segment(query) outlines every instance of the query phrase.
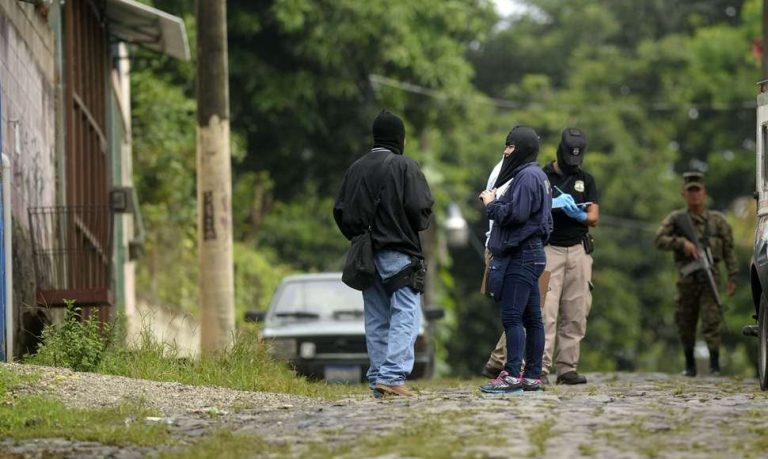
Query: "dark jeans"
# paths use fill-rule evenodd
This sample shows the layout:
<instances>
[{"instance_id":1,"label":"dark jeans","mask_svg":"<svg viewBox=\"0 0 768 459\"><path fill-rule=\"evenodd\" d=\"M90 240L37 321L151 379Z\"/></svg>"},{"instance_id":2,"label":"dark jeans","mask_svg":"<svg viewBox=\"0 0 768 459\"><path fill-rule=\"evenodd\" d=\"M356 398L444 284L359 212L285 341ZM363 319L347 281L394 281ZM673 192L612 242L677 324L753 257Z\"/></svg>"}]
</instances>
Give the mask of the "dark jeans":
<instances>
[{"instance_id":1,"label":"dark jeans","mask_svg":"<svg viewBox=\"0 0 768 459\"><path fill-rule=\"evenodd\" d=\"M541 374L545 338L541 310L538 280L545 268L546 258L542 242L537 240L526 242L509 254L509 262L505 272L501 297L501 318L506 333L507 357L505 368L514 378L520 376L523 355L525 349L525 378L538 379Z\"/></svg>"}]
</instances>

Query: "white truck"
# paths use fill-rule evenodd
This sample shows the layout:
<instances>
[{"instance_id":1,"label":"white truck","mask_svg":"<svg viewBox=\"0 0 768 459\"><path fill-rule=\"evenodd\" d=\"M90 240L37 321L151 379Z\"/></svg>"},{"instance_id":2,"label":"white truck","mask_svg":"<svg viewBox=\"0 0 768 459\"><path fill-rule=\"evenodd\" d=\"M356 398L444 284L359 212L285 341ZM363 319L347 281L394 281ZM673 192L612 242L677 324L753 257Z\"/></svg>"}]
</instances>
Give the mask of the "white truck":
<instances>
[{"instance_id":1,"label":"white truck","mask_svg":"<svg viewBox=\"0 0 768 459\"><path fill-rule=\"evenodd\" d=\"M755 313L756 325L746 325L743 329L744 335L757 337L759 341L758 354L758 373L760 388L764 390L768 389L768 79L758 83L759 91L757 99L756 152L756 190L754 196L757 202L757 226L755 234L753 253L750 264L750 282Z\"/></svg>"}]
</instances>

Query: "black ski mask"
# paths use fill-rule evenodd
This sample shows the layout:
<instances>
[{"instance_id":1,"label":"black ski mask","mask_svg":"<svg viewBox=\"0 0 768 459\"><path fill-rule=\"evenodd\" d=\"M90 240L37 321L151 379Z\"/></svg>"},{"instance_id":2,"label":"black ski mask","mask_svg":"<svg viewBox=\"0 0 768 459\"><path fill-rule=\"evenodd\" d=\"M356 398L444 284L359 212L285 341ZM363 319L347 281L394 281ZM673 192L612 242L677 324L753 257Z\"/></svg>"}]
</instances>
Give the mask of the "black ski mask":
<instances>
[{"instance_id":1,"label":"black ski mask","mask_svg":"<svg viewBox=\"0 0 768 459\"><path fill-rule=\"evenodd\" d=\"M587 145L585 134L580 129L574 128L567 128L562 133L561 141L557 150L557 160L560 170L566 175L570 175L576 173L582 164Z\"/></svg>"},{"instance_id":2,"label":"black ski mask","mask_svg":"<svg viewBox=\"0 0 768 459\"><path fill-rule=\"evenodd\" d=\"M531 128L526 126L516 126L510 132L507 137L506 142L506 146L514 146L514 150L508 157L504 158L500 172L496 182L493 187L497 188L513 178L517 169L524 164L536 161L539 150L539 138L535 131Z\"/></svg>"},{"instance_id":3,"label":"black ski mask","mask_svg":"<svg viewBox=\"0 0 768 459\"><path fill-rule=\"evenodd\" d=\"M404 154L404 148L405 130L403 121L395 115L383 109L382 112L377 116L372 125L372 132L374 143L373 148L385 148L396 154Z\"/></svg>"}]
</instances>

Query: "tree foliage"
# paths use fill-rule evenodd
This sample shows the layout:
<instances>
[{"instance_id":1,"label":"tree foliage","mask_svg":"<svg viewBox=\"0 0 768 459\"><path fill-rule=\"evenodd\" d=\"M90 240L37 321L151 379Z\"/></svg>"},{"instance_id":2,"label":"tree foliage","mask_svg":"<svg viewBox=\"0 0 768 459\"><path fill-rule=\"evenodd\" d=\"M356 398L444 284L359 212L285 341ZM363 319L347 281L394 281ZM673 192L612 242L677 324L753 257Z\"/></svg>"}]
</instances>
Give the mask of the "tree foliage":
<instances>
[{"instance_id":1,"label":"tree foliage","mask_svg":"<svg viewBox=\"0 0 768 459\"><path fill-rule=\"evenodd\" d=\"M602 218L596 234L594 302L582 356L582 370L615 369L676 370L681 361L673 317L674 273L670 255L653 249L654 231L664 214L683 205L679 194L680 172L693 168L706 171L712 207L726 212L739 231L740 291L727 313L726 352L732 371L750 373L744 345L735 332L750 320L747 269L753 220L740 199L751 194L754 181L754 82L759 80L759 63L751 54L752 43L760 36L760 1L748 0L609 2L598 0L529 0L524 14L498 21L488 0L362 2L353 0L228 1L231 106L234 139L233 178L238 305L264 305L273 284L288 270L317 271L338 269L346 247L331 218L331 205L345 168L370 146L370 122L383 107L404 116L407 127L406 154L419 161L435 195L438 230L427 239L437 267L437 299L450 311L440 330L443 370L463 375L478 371L500 331L497 308L477 292L482 264L474 248L449 249L439 227L446 204L458 201L477 241L482 239L486 223L476 197L501 153L506 132L517 123L533 126L542 137L542 163L553 159L562 128L580 126L590 140L585 167L597 178ZM141 283L171 302L174 296L192 303L195 297L194 160L194 73L189 65L138 56L134 75L136 175L150 234ZM157 5L192 20L192 0L157 0ZM153 255L166 261L152 269Z\"/></svg>"}]
</instances>

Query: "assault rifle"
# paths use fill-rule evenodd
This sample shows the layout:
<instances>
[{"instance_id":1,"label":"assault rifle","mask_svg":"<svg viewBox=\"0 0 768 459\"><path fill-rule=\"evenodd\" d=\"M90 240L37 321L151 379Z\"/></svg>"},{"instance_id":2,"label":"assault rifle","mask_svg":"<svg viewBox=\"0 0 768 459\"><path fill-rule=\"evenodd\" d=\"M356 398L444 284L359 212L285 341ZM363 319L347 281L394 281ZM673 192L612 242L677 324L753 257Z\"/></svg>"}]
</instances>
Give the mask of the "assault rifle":
<instances>
[{"instance_id":1,"label":"assault rifle","mask_svg":"<svg viewBox=\"0 0 768 459\"><path fill-rule=\"evenodd\" d=\"M698 253L698 258L680 268L680 273L684 276L689 275L702 270L705 273L710 290L718 307L722 325L726 327L724 315L724 306L721 300L717 284L712 271L714 264L712 254L707 237L700 239L696 236L693 223L690 214L686 211L678 217L676 222L678 227L682 232L684 237L696 246Z\"/></svg>"}]
</instances>

